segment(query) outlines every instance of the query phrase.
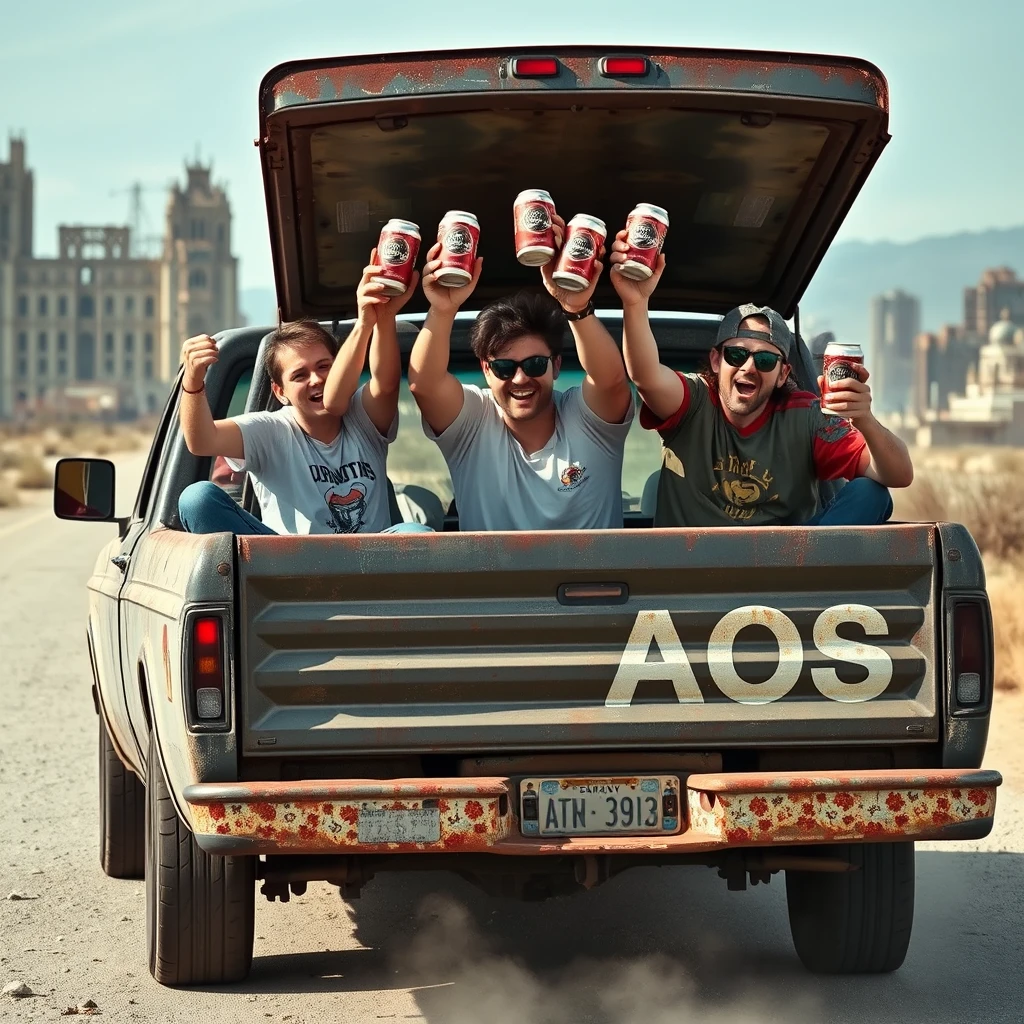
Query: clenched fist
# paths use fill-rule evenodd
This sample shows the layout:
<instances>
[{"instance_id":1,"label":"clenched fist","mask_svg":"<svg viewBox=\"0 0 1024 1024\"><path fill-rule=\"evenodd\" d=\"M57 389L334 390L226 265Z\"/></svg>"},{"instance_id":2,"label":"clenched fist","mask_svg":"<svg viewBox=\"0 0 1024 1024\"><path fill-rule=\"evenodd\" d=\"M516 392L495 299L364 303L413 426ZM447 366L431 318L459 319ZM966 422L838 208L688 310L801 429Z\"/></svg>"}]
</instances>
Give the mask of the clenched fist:
<instances>
[{"instance_id":1,"label":"clenched fist","mask_svg":"<svg viewBox=\"0 0 1024 1024\"><path fill-rule=\"evenodd\" d=\"M183 385L186 390L195 391L202 388L208 368L218 361L217 345L213 338L207 335L199 335L185 341L182 350L182 361L184 365L184 374Z\"/></svg>"}]
</instances>

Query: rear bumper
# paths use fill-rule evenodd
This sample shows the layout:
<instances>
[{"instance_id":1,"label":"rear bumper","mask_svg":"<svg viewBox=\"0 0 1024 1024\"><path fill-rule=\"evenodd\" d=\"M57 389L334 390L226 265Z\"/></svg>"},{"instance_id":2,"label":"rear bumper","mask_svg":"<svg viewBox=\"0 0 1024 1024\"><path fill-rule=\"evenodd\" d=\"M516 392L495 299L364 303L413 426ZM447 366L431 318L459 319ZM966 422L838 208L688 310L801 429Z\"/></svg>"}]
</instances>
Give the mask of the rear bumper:
<instances>
[{"instance_id":1,"label":"rear bumper","mask_svg":"<svg viewBox=\"0 0 1024 1024\"><path fill-rule=\"evenodd\" d=\"M733 848L840 842L978 839L988 834L993 826L998 771L937 769L924 771L851 771L831 773L739 773L693 774L681 778L685 816L676 835L526 838L519 830L517 781L507 778L477 778L221 783L191 784L182 792L199 846L214 854L483 853L521 855L704 853ZM359 842L360 811L434 809L439 811L440 837L436 842Z\"/></svg>"}]
</instances>

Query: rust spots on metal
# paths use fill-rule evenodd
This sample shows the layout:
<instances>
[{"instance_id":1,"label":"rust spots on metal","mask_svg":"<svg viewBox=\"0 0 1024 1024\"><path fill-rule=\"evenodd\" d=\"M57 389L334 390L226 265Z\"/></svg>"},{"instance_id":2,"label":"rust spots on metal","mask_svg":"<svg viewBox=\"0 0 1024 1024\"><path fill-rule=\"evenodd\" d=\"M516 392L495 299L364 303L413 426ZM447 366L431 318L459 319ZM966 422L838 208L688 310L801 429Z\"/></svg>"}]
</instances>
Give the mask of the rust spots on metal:
<instances>
[{"instance_id":1,"label":"rust spots on metal","mask_svg":"<svg viewBox=\"0 0 1024 1024\"><path fill-rule=\"evenodd\" d=\"M685 787L685 827L671 836L524 837L519 830L515 807L515 782L509 778L352 780L281 783L207 784L185 787L196 835L234 836L247 842L256 841L264 852L329 853L359 850L397 852L480 852L515 855L548 855L608 852L704 851L747 845L933 839L980 837L991 829L1000 777L995 771L939 769L925 772L864 771L811 775L792 773L723 773L688 776ZM440 833L436 841L360 843L360 816L365 812L420 812L437 809Z\"/></svg>"}]
</instances>

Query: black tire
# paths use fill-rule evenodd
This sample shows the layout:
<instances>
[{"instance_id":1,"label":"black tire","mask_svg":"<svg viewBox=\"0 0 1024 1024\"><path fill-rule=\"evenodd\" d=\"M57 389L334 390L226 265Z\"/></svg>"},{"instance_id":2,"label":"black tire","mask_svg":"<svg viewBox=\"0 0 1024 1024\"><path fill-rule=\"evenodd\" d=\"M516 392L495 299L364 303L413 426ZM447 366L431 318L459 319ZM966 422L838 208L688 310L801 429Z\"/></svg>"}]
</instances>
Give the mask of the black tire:
<instances>
[{"instance_id":1,"label":"black tire","mask_svg":"<svg viewBox=\"0 0 1024 1024\"><path fill-rule=\"evenodd\" d=\"M245 978L251 967L254 935L255 857L216 857L201 850L189 828L179 818L167 787L155 740L151 737L148 766L146 852L147 939L150 971L157 981L166 985L192 985L236 982Z\"/></svg>"},{"instance_id":2,"label":"black tire","mask_svg":"<svg viewBox=\"0 0 1024 1024\"><path fill-rule=\"evenodd\" d=\"M99 720L99 852L102 869L110 877L125 879L140 879L145 875L145 787L137 775L123 764L114 748L102 715Z\"/></svg>"},{"instance_id":3,"label":"black tire","mask_svg":"<svg viewBox=\"0 0 1024 1024\"><path fill-rule=\"evenodd\" d=\"M915 855L913 842L829 845L800 850L801 854L845 860L853 869L842 873L786 870L786 887L790 925L795 949L804 966L813 972L831 974L886 973L898 969L904 961L910 941L914 913Z\"/></svg>"}]
</instances>

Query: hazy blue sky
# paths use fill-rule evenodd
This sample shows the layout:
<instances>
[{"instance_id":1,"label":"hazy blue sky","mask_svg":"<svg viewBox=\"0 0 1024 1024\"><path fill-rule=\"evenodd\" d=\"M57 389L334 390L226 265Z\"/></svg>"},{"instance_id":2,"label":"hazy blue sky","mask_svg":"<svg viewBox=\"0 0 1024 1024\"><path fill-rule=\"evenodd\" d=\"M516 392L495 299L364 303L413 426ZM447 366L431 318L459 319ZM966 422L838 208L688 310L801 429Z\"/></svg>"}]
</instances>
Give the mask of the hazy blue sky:
<instances>
[{"instance_id":1,"label":"hazy blue sky","mask_svg":"<svg viewBox=\"0 0 1024 1024\"><path fill-rule=\"evenodd\" d=\"M40 255L54 254L58 222L124 223L129 199L110 192L137 180L163 188L197 148L230 190L243 288L272 285L257 150L257 86L266 69L289 58L449 46L558 43L661 44L772 49L857 55L879 64L891 84L891 142L845 225L841 238L909 240L925 235L1009 225L1024 222L1021 187L1024 153L1020 48L1024 27L1022 0L905 0L837 2L833 0L511 0L386 1L254 0L91 0L87 3L2 0L0 25L0 159L6 159L5 135L24 133L37 184L36 248ZM165 196L158 190L145 195L151 226L160 231Z\"/></svg>"}]
</instances>

